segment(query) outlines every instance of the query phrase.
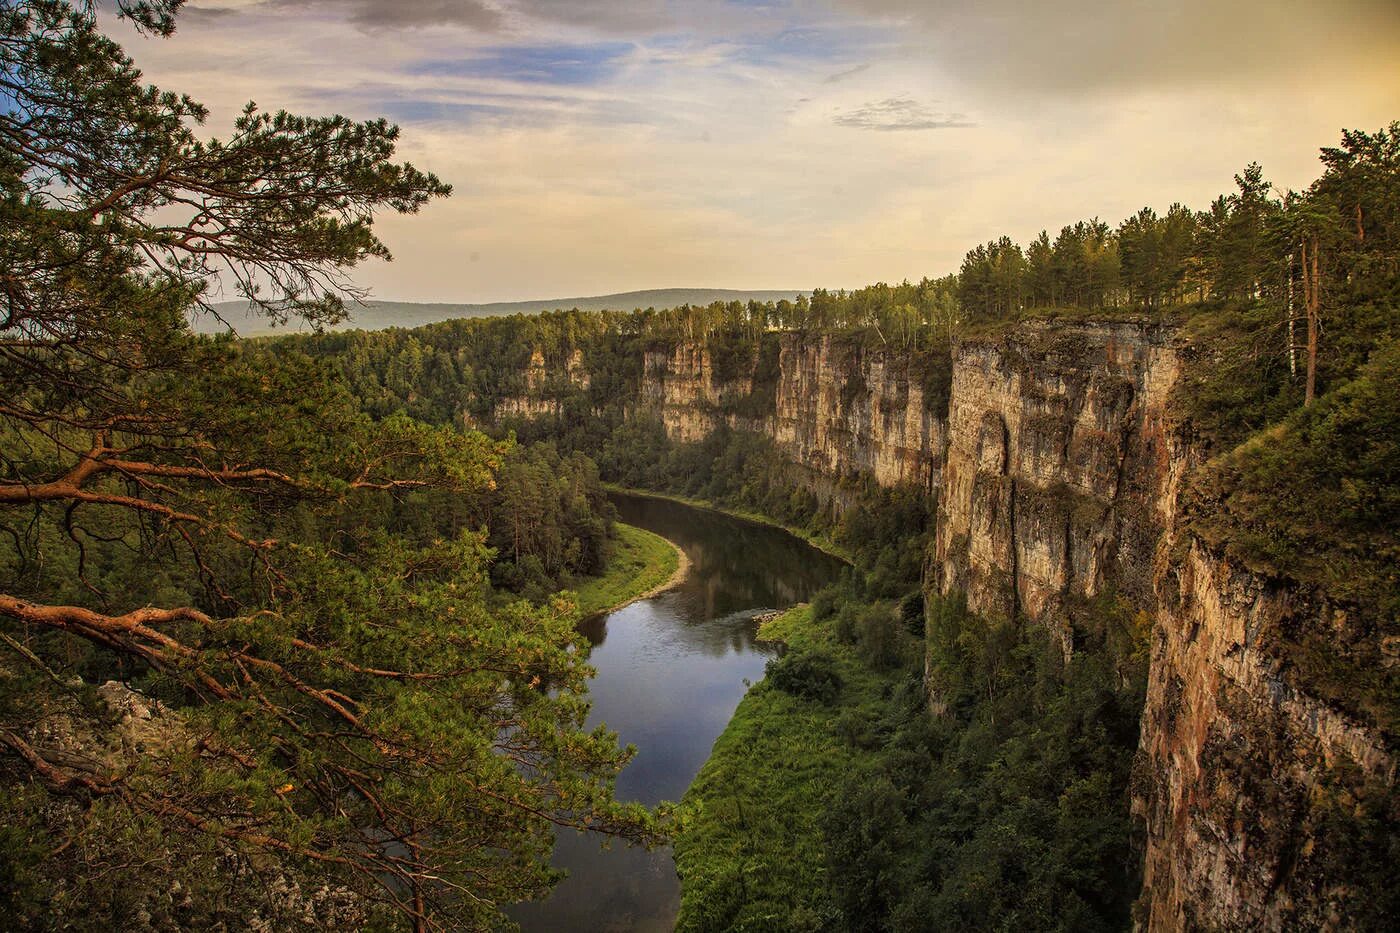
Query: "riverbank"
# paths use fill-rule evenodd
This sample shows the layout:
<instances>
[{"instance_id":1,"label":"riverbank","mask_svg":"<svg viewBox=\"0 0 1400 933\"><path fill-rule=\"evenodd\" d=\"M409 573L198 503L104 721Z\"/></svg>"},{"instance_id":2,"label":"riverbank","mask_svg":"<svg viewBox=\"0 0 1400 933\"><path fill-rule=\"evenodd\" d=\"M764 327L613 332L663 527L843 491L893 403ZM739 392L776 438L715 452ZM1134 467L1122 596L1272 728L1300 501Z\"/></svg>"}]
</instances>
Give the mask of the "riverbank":
<instances>
[{"instance_id":1,"label":"riverbank","mask_svg":"<svg viewBox=\"0 0 1400 933\"><path fill-rule=\"evenodd\" d=\"M876 755L869 743L887 697L901 675L874 671L834 635L829 620L815 621L811 607L803 604L762 623L759 639L785 644L788 658L817 655L840 684L832 697L817 699L776 688L767 678L751 686L683 799L684 829L675 841L676 866L682 879L682 904L676 930L693 931L758 928L773 918L799 918L813 930L839 915L830 878L822 823L830 796L850 772L868 766Z\"/></svg>"},{"instance_id":2,"label":"riverbank","mask_svg":"<svg viewBox=\"0 0 1400 933\"><path fill-rule=\"evenodd\" d=\"M651 490L628 487L610 483L603 483L605 490L633 496L669 501L695 508L782 530L804 541L819 550L848 564L854 563L851 553L826 536L813 533L805 529L785 524L761 513L730 507L707 500Z\"/></svg>"},{"instance_id":3,"label":"riverbank","mask_svg":"<svg viewBox=\"0 0 1400 933\"><path fill-rule=\"evenodd\" d=\"M638 600L649 598L681 582L689 568L689 560L679 546L659 535L618 521L615 525L618 537L613 554L603 575L587 580L575 588L580 612L585 616L614 611Z\"/></svg>"}]
</instances>

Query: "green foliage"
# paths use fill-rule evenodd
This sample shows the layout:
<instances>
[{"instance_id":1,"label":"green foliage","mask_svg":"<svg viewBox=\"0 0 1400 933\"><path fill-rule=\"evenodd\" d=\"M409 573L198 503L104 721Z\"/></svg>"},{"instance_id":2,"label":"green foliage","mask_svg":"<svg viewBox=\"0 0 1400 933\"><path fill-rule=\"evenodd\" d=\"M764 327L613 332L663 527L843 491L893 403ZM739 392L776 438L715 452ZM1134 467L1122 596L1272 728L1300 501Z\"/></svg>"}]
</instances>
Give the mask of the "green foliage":
<instances>
[{"instance_id":1,"label":"green foliage","mask_svg":"<svg viewBox=\"0 0 1400 933\"><path fill-rule=\"evenodd\" d=\"M7 928L159 928L429 925L482 928L500 924L499 905L544 894L558 875L548 864L556 826L590 829L625 840L658 843L662 822L642 808L614 801L611 782L630 756L605 729L585 729L587 668L569 599L527 602L491 585L492 577L535 596L603 565L611 515L587 460L420 421L395 405L371 417L331 367L290 345L242 345L192 336L186 318L216 280L237 290L270 320L339 321L347 267L388 253L371 228L378 211L412 212L449 188L393 157L399 130L385 122L261 113L249 104L224 140L198 136L205 108L185 97L145 86L131 59L97 28L91 5L24 0L0 8L0 261L7 279L0 321L0 535L0 647L0 823L5 824L0 919ZM121 6L148 33L170 34L177 0L133 0ZM405 386L441 364L437 357L397 373Z\"/></svg>"},{"instance_id":2,"label":"green foliage","mask_svg":"<svg viewBox=\"0 0 1400 933\"><path fill-rule=\"evenodd\" d=\"M586 579L574 586L580 615L588 615L613 609L664 584L674 576L680 563L677 548L664 538L640 528L619 523L614 526L617 536L606 561L606 567L601 576Z\"/></svg>"},{"instance_id":3,"label":"green foliage","mask_svg":"<svg viewBox=\"0 0 1400 933\"><path fill-rule=\"evenodd\" d=\"M849 775L824 823L831 875L838 892L847 929L1005 928L1066 929L1121 929L1137 887L1126 797L1145 676L1145 658L1122 657L1110 646L1089 637L1066 665L1057 646L1040 627L990 623L967 614L956 602L936 600L929 624L930 687L943 714L931 719L916 702L884 727L891 731L881 752Z\"/></svg>"},{"instance_id":4,"label":"green foliage","mask_svg":"<svg viewBox=\"0 0 1400 933\"><path fill-rule=\"evenodd\" d=\"M684 895L676 929L686 931L831 929L840 914L831 894L833 881L824 858L820 821L843 774L854 765L858 751L834 732L832 706L779 689L767 677L748 692L683 801L684 821L674 847ZM809 609L798 608L764 624L760 637L785 641L789 656L821 656L842 685L839 694L842 709L857 709L874 721L894 679L874 674L849 651L836 644L824 627L813 623Z\"/></svg>"},{"instance_id":5,"label":"green foliage","mask_svg":"<svg viewBox=\"0 0 1400 933\"><path fill-rule=\"evenodd\" d=\"M773 687L795 696L823 703L830 704L840 692L841 680L831 656L818 652L788 653L769 662L766 668L766 678Z\"/></svg>"},{"instance_id":6,"label":"green foliage","mask_svg":"<svg viewBox=\"0 0 1400 933\"><path fill-rule=\"evenodd\" d=\"M843 678L843 688L822 705L793 695L771 674L749 692L684 801L689 816L676 845L684 897L678 929L733 930L785 928L780 917L797 917L827 930L1006 929L1118 929L1127 924L1138 881L1127 790L1145 681L1147 633L1139 618L1108 597L1084 609L1078 649L1070 662L1044 628L977 619L954 600L934 600L930 610L928 648L937 716L930 715L916 660L881 671L860 643L845 645L834 632L840 617L895 619L889 606L867 605L848 587L821 595L822 610L796 609L763 626L763 636L787 641L791 658L818 655Z\"/></svg>"}]
</instances>

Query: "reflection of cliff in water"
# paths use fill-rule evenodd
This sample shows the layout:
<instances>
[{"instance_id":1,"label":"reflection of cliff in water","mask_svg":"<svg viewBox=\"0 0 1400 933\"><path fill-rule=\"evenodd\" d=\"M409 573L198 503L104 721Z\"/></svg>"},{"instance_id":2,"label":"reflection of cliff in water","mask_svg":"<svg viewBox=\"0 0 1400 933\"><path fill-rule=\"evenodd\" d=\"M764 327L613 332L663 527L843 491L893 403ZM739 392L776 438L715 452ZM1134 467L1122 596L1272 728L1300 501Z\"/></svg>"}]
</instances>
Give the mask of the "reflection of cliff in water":
<instances>
[{"instance_id":1,"label":"reflection of cliff in water","mask_svg":"<svg viewBox=\"0 0 1400 933\"><path fill-rule=\"evenodd\" d=\"M839 578L843 564L783 530L658 499L614 493L611 497L622 521L655 531L680 545L692 562L692 569L679 591L687 595L699 611L688 614L692 620L704 621L743 611L784 608L808 599L819 589Z\"/></svg>"}]
</instances>

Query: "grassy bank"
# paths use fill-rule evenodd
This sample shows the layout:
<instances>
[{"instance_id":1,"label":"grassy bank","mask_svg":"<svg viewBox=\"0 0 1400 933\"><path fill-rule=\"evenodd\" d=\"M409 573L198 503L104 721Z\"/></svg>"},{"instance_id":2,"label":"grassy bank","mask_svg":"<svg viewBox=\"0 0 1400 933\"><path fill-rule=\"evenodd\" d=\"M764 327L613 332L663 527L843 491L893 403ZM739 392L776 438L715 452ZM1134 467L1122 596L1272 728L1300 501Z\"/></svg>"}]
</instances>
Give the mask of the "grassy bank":
<instances>
[{"instance_id":1,"label":"grassy bank","mask_svg":"<svg viewBox=\"0 0 1400 933\"><path fill-rule=\"evenodd\" d=\"M831 792L843 784L843 776L873 760L873 753L839 737L842 728L875 719L902 674L877 674L857 656L855 649L836 640L829 622L815 623L811 609L802 605L764 624L759 637L788 645L788 658L815 653L830 659L830 669L840 684L830 701L791 693L767 679L751 687L684 799L687 821L675 844L677 868L683 879L683 897L677 931L801 929L821 929L839 914L828 878L821 823Z\"/></svg>"},{"instance_id":2,"label":"grassy bank","mask_svg":"<svg viewBox=\"0 0 1400 933\"><path fill-rule=\"evenodd\" d=\"M664 538L646 530L618 522L615 527L618 537L606 571L602 576L587 579L575 588L580 610L584 616L616 609L668 586L682 573L687 565L684 555L676 545Z\"/></svg>"},{"instance_id":3,"label":"grassy bank","mask_svg":"<svg viewBox=\"0 0 1400 933\"><path fill-rule=\"evenodd\" d=\"M812 532L803 528L782 523L762 513L721 505L713 501L651 490L628 487L610 483L603 483L604 488L610 491L641 497L669 501L722 514L758 524L781 529L803 540L824 553L849 563L853 563L853 557L849 551L826 536Z\"/></svg>"}]
</instances>

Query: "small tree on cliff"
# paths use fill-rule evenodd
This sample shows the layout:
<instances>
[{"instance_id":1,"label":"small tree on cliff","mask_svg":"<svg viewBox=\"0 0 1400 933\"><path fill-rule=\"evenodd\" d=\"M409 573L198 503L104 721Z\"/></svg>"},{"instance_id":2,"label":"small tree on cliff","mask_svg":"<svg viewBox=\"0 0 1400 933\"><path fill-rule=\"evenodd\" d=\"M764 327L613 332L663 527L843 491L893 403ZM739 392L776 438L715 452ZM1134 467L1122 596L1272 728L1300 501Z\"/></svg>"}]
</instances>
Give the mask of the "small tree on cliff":
<instances>
[{"instance_id":1,"label":"small tree on cliff","mask_svg":"<svg viewBox=\"0 0 1400 933\"><path fill-rule=\"evenodd\" d=\"M91 8L56 0L0 3L0 531L13 549L0 555L0 772L7 784L8 834L0 848L0 913L22 926L66 909L80 925L99 924L97 895L111 924L124 888L177 872L198 893L228 857L323 876L416 927L490 925L500 905L546 891L554 825L586 827L634 840L656 837L650 815L612 801L611 779L628 756L605 731L583 732L585 675L567 607L487 609L483 573L490 554L474 532L415 543L365 526L360 503L427 488L470 490L489 484L503 448L480 435L436 431L402 419L371 424L326 373L301 357L192 337L185 318L215 280L229 283L270 317L326 324L343 316L344 270L365 257L389 255L370 227L377 210L412 211L450 190L433 176L394 161L395 126L245 109L225 140L198 137L205 110L189 98L149 88L121 49L97 29ZM130 755L86 684L111 676L132 682L175 712L166 738ZM147 34L170 35L181 0L124 0L119 10Z\"/></svg>"}]
</instances>

